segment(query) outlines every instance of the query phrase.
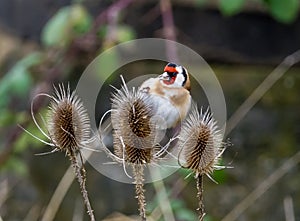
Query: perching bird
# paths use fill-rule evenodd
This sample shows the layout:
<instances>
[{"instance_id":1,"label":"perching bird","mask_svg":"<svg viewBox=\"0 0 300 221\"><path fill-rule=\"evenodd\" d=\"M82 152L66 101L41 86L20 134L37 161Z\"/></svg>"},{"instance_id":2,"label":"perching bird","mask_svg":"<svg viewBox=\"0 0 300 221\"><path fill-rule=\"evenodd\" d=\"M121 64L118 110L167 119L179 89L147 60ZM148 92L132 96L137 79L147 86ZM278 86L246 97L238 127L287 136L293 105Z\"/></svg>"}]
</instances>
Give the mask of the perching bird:
<instances>
[{"instance_id":1,"label":"perching bird","mask_svg":"<svg viewBox=\"0 0 300 221\"><path fill-rule=\"evenodd\" d=\"M155 78L151 78L142 83L140 90L145 93L149 94L153 100L156 110L156 115L162 118L166 125L160 125L160 129L173 128L177 126L185 118L188 113L191 106L190 81L188 73L186 69L182 66L177 65L173 63L169 63L165 66L163 74L162 74Z\"/></svg>"}]
</instances>

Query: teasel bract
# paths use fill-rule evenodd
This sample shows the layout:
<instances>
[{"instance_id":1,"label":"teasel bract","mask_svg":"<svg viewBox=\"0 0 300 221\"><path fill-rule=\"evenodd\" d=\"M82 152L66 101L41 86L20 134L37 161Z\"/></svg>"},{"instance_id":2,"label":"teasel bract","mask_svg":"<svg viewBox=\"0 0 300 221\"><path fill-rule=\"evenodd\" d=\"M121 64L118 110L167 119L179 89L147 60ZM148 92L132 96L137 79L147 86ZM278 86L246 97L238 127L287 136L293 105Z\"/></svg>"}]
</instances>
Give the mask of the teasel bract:
<instances>
[{"instance_id":1,"label":"teasel bract","mask_svg":"<svg viewBox=\"0 0 300 221\"><path fill-rule=\"evenodd\" d=\"M146 203L144 193L145 191L143 186L144 178L144 167L156 160L156 143L157 129L154 121L152 120L155 113L155 109L149 96L146 94L132 88L131 92L127 87L122 77L123 84L122 88L113 94L112 100L111 117L113 130L114 148L114 152L117 157L122 160L125 169L125 165L130 165L132 168L136 193L136 197L138 201L140 217L144 220L146 220L146 214L145 207Z\"/></svg>"},{"instance_id":2,"label":"teasel bract","mask_svg":"<svg viewBox=\"0 0 300 221\"><path fill-rule=\"evenodd\" d=\"M88 198L88 193L86 189L86 172L83 164L84 164L80 149L86 147L90 141L90 121L86 110L80 98L77 96L75 90L71 93L69 85L66 90L63 84L59 84L58 89L54 86L55 94L51 95L43 93L37 95L33 100L31 104L31 112L32 118L35 124L41 132L49 141L45 141L32 134L24 129L28 133L43 143L48 145L54 148L50 153L61 151L65 152L69 159L75 171L75 174L80 185L81 192L85 202L90 219L93 221L95 220L92 208ZM43 119L46 129L46 133L38 123L34 115L33 111L34 99L40 96L45 96L50 98L50 103L48 113L46 119ZM78 157L79 157L81 162L79 162Z\"/></svg>"},{"instance_id":3,"label":"teasel bract","mask_svg":"<svg viewBox=\"0 0 300 221\"><path fill-rule=\"evenodd\" d=\"M199 220L203 220L205 214L204 210L203 197L203 176L206 175L213 180L210 175L215 169L221 169L225 166L220 166L219 163L220 158L225 149L223 148L224 144L222 141L222 135L220 130L218 129L217 124L212 115L209 111L209 109L203 113L202 108L199 112L196 106L193 106L191 111L187 118L183 124L179 136L178 145L179 149L179 155L178 157L179 163L182 167L190 170L195 173L195 177L197 182L197 188L198 192L197 195L199 202Z\"/></svg>"}]
</instances>

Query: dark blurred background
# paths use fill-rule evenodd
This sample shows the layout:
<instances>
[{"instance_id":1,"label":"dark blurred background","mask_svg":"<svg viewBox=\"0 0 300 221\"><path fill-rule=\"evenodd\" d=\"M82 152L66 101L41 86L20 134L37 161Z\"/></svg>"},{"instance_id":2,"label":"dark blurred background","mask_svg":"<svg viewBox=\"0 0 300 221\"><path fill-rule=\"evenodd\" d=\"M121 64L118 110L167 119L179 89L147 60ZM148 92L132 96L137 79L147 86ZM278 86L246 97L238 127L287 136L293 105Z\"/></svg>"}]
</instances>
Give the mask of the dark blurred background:
<instances>
[{"instance_id":1,"label":"dark blurred background","mask_svg":"<svg viewBox=\"0 0 300 221\"><path fill-rule=\"evenodd\" d=\"M85 68L97 55L114 45L138 38L153 37L171 39L188 46L201 55L212 68L220 82L226 99L228 120L241 105L285 57L300 49L300 35L299 0L173 0L146 0L142 1L126 0L110 1L80 0L76 1L62 0L0 0L0 206L0 220L11 221L24 220L28 221L41 220L48 204L58 184L69 166L69 162L63 154L57 153L44 156L35 156L36 153L46 152L50 149L21 130L16 124L20 124L34 134L40 134L33 123L30 114L30 104L33 96L41 92L52 93L52 85L61 82L69 82L73 90ZM300 85L299 66L295 65L277 81L269 84L270 88L247 113L233 128L225 139L229 138L232 145L225 152L221 163L235 167L213 173L217 185L206 177L204 185L204 198L207 215L205 221L221 220L256 188L266 182L270 187L260 192L256 200L249 199L250 205L240 209L241 214L236 220L245 221L250 220L300 220L300 190L299 157L294 158L289 168L274 182L266 179L298 152L300 145ZM137 214L133 185L119 183L104 176L87 164L87 186L97 219L102 220L111 214L120 213L130 216ZM195 211L197 205L195 184L191 178L185 179L186 171L180 170L164 180L175 220L197 220ZM75 181L68 190L53 220L89 220L84 210L78 185ZM143 74L160 73L166 63L155 61L143 61L133 63L122 68L122 72L133 73L137 76ZM146 184L146 192L149 214L157 207L160 192L155 192L152 184ZM47 111L48 99L35 102L35 111L44 115ZM110 108L109 102L97 102L97 120ZM106 83L119 86L118 72ZM108 101L110 95L109 86L101 96ZM200 98L195 86L191 91L193 97Z\"/></svg>"}]
</instances>

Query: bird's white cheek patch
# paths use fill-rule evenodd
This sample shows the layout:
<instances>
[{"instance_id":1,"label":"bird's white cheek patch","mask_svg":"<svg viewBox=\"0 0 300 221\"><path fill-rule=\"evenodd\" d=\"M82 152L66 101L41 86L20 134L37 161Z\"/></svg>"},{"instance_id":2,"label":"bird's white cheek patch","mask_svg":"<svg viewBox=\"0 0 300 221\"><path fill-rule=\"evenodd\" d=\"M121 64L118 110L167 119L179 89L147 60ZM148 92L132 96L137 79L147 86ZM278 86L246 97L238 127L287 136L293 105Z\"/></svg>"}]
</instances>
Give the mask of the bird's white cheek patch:
<instances>
[{"instance_id":1,"label":"bird's white cheek patch","mask_svg":"<svg viewBox=\"0 0 300 221\"><path fill-rule=\"evenodd\" d=\"M185 80L184 76L182 74L178 74L174 83L174 85L179 86L177 87L182 87L182 85Z\"/></svg>"}]
</instances>

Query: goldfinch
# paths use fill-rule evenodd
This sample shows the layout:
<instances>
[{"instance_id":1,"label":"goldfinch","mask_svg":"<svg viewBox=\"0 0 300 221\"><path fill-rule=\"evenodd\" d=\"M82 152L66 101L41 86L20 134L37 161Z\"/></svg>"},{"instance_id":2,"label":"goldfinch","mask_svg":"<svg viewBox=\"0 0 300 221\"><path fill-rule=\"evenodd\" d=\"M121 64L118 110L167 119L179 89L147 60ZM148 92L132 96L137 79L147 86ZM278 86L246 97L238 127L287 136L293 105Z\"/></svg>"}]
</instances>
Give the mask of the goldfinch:
<instances>
[{"instance_id":1,"label":"goldfinch","mask_svg":"<svg viewBox=\"0 0 300 221\"><path fill-rule=\"evenodd\" d=\"M184 119L188 113L191 106L190 81L188 73L186 69L182 66L172 63L168 63L165 67L162 74L155 78L151 78L142 83L139 90L150 95L153 102L155 106L157 116L163 119L160 122L160 129L174 128Z\"/></svg>"}]
</instances>

